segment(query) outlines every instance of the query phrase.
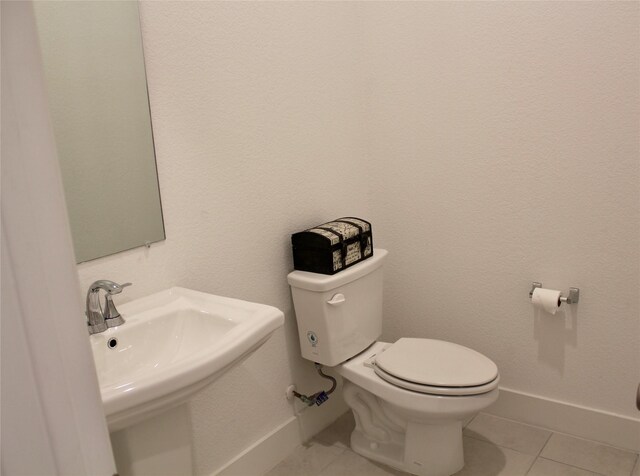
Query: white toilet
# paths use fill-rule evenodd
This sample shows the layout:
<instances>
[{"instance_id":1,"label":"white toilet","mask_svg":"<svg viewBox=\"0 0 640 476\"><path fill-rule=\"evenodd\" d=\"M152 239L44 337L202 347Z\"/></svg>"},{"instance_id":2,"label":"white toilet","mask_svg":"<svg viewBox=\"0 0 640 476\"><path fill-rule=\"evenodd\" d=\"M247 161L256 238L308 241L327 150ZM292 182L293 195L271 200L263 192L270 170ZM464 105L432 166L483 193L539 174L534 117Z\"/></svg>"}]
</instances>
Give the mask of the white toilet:
<instances>
[{"instance_id":1,"label":"white toilet","mask_svg":"<svg viewBox=\"0 0 640 476\"><path fill-rule=\"evenodd\" d=\"M288 275L296 313L303 358L331 367L344 378L343 395L355 415L356 427L351 436L351 447L357 453L403 471L422 476L442 476L454 474L463 467L462 424L469 417L487 407L497 399L499 378L497 366L484 355L460 345L432 339L402 338L393 344L376 341L381 336L383 280L382 266L387 254L387 250L375 249L373 257L334 275L295 271Z\"/></svg>"}]
</instances>

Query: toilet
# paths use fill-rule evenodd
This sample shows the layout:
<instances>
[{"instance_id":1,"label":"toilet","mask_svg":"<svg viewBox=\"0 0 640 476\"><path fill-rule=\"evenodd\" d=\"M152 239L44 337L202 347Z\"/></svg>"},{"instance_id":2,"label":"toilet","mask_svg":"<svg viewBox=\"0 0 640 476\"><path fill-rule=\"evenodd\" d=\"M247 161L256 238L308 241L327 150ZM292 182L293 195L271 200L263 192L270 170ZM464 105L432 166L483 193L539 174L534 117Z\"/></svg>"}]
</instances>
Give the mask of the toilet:
<instances>
[{"instance_id":1,"label":"toilet","mask_svg":"<svg viewBox=\"0 0 640 476\"><path fill-rule=\"evenodd\" d=\"M356 426L351 435L351 449L363 456L403 471L420 476L447 476L459 471L464 465L462 439L462 425L468 419L497 400L499 377L497 366L489 358L467 347L439 340L418 338L401 338L393 344L377 341L381 334L382 324L383 264L388 253L382 249L375 249L372 257L332 276L296 270L288 275L297 319L302 357L329 367L343 377L343 396L355 416Z\"/></svg>"}]
</instances>

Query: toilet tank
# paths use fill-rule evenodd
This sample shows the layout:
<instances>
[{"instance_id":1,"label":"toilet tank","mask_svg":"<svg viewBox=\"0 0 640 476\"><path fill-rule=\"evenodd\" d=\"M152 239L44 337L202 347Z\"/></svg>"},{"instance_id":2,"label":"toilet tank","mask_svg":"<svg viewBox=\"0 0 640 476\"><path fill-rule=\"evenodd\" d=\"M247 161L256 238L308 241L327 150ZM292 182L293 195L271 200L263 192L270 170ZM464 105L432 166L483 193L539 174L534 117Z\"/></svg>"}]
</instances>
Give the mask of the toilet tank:
<instances>
[{"instance_id":1,"label":"toilet tank","mask_svg":"<svg viewBox=\"0 0 640 476\"><path fill-rule=\"evenodd\" d=\"M334 366L358 354L378 339L381 334L382 322L383 270L382 266L387 254L387 250L375 249L373 257L334 275L327 275L295 270L288 275L288 282L291 287L298 328L302 356L309 360L329 366Z\"/></svg>"}]
</instances>

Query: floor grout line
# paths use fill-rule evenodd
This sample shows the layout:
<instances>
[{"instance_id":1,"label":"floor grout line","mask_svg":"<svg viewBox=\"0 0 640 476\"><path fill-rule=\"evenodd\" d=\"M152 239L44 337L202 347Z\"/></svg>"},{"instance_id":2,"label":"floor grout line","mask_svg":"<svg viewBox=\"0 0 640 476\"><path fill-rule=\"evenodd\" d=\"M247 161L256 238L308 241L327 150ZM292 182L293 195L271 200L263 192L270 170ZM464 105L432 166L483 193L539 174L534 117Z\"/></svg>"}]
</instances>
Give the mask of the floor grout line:
<instances>
[{"instance_id":1,"label":"floor grout line","mask_svg":"<svg viewBox=\"0 0 640 476\"><path fill-rule=\"evenodd\" d=\"M600 476L607 476L602 473L596 472L591 469L579 466L565 462L561 461L558 461L549 457L540 457L541 459L545 459L553 462L572 467L586 471L593 473Z\"/></svg>"},{"instance_id":2,"label":"floor grout line","mask_svg":"<svg viewBox=\"0 0 640 476\"><path fill-rule=\"evenodd\" d=\"M536 462L539 458L537 455L533 460L525 473L525 476L529 474L531 471Z\"/></svg>"},{"instance_id":3,"label":"floor grout line","mask_svg":"<svg viewBox=\"0 0 640 476\"><path fill-rule=\"evenodd\" d=\"M572 438L589 442L597 444L602 446L611 448L616 449L621 451L638 455L639 453L633 449L626 448L610 444L597 440L575 435L570 433L566 433L558 430L552 430L547 428L546 430L556 434L566 436ZM545 428L541 427L537 428L545 429ZM528 426L533 426L532 424Z\"/></svg>"},{"instance_id":4,"label":"floor grout line","mask_svg":"<svg viewBox=\"0 0 640 476\"><path fill-rule=\"evenodd\" d=\"M544 449L555 432L551 431L545 442L541 447L534 459L529 468L525 474L525 476L528 475L538 459L546 459L542 457L541 458L541 454Z\"/></svg>"},{"instance_id":5,"label":"floor grout line","mask_svg":"<svg viewBox=\"0 0 640 476\"><path fill-rule=\"evenodd\" d=\"M632 467L631 471L629 474L629 476L633 476L634 471L636 468L636 466L640 465L640 454L639 452L636 456L636 460L633 466ZM639 472L640 474L640 471Z\"/></svg>"},{"instance_id":6,"label":"floor grout line","mask_svg":"<svg viewBox=\"0 0 640 476\"><path fill-rule=\"evenodd\" d=\"M464 437L470 438L475 440L493 444L497 446L499 446L489 440L471 435L465 434L463 434L463 438Z\"/></svg>"},{"instance_id":7,"label":"floor grout line","mask_svg":"<svg viewBox=\"0 0 640 476\"><path fill-rule=\"evenodd\" d=\"M555 433L556 432L551 431L549 435L536 456L536 457L540 457L542 453Z\"/></svg>"},{"instance_id":8,"label":"floor grout line","mask_svg":"<svg viewBox=\"0 0 640 476\"><path fill-rule=\"evenodd\" d=\"M499 419L504 420L525 426L554 433L562 433L547 427L537 425L530 423L512 419L490 413L486 413L482 412L486 415Z\"/></svg>"},{"instance_id":9,"label":"floor grout line","mask_svg":"<svg viewBox=\"0 0 640 476\"><path fill-rule=\"evenodd\" d=\"M472 419L468 421L466 425L464 425L463 429L468 427L482 412L477 412Z\"/></svg>"}]
</instances>

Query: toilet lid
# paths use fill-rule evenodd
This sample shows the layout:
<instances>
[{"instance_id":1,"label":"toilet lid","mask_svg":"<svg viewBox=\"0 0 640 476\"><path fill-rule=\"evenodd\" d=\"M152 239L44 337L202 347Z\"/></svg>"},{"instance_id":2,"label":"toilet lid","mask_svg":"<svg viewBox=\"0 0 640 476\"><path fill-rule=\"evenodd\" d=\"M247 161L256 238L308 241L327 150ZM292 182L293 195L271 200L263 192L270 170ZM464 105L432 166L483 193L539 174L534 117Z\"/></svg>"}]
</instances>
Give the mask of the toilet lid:
<instances>
[{"instance_id":1,"label":"toilet lid","mask_svg":"<svg viewBox=\"0 0 640 476\"><path fill-rule=\"evenodd\" d=\"M496 364L485 356L469 348L456 344L440 340L413 338L402 338L382 352L376 356L375 365L395 381L404 381L409 383L411 387L419 386L440 387L483 387L497 379L498 371Z\"/></svg>"}]
</instances>

